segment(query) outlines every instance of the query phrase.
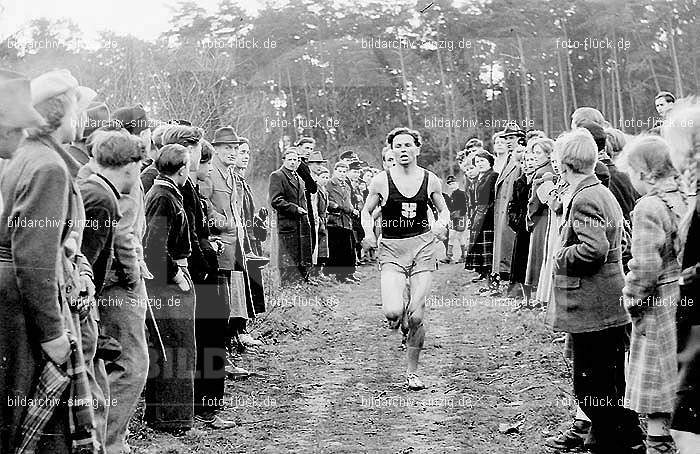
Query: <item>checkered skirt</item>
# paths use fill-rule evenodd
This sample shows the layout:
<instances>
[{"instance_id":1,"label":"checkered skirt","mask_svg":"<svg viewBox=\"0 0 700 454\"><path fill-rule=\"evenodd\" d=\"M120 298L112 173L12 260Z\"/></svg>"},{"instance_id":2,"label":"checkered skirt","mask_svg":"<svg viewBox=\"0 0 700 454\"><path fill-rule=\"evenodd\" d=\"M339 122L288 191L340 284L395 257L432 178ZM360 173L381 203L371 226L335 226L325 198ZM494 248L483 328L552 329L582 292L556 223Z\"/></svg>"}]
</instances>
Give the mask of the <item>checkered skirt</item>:
<instances>
[{"instance_id":1,"label":"checkered skirt","mask_svg":"<svg viewBox=\"0 0 700 454\"><path fill-rule=\"evenodd\" d=\"M658 306L644 314L646 322L646 335L639 334L633 326L632 332L629 361L626 373L627 377L627 383L625 395L625 407L629 408L640 414L646 414L658 412L672 413L674 406L677 384L677 362L676 351L677 345L675 316L676 308L669 306ZM679 302L680 292L677 281L657 287L657 297Z\"/></svg>"},{"instance_id":2,"label":"checkered skirt","mask_svg":"<svg viewBox=\"0 0 700 454\"><path fill-rule=\"evenodd\" d=\"M493 256L494 229L483 229L479 232L470 232L469 245L465 266L468 268L473 268L476 270L481 271L491 267Z\"/></svg>"}]
</instances>

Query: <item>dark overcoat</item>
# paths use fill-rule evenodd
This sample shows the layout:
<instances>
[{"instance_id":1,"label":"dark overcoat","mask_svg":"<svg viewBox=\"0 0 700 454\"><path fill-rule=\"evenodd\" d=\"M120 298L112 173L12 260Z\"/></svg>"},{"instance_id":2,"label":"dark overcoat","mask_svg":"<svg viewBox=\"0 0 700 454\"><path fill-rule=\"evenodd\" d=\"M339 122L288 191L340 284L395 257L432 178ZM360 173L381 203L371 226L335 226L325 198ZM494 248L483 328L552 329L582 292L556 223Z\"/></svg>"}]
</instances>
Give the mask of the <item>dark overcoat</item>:
<instances>
[{"instance_id":1,"label":"dark overcoat","mask_svg":"<svg viewBox=\"0 0 700 454\"><path fill-rule=\"evenodd\" d=\"M270 205L277 213L277 227L279 240L278 265L281 268L299 266L310 266L312 262L311 230L307 214L300 213L300 207L308 212L304 181L295 173L283 167L276 171L272 172L269 179L269 193Z\"/></svg>"}]
</instances>

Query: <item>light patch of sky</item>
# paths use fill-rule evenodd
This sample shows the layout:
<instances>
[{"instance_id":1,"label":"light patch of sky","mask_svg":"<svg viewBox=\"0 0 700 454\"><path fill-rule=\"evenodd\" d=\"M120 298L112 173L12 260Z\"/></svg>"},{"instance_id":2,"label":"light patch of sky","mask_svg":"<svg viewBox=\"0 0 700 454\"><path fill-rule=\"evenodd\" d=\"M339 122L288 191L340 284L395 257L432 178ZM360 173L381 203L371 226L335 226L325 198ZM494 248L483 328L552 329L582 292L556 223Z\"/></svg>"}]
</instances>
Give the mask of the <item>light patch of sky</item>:
<instances>
[{"instance_id":1,"label":"light patch of sky","mask_svg":"<svg viewBox=\"0 0 700 454\"><path fill-rule=\"evenodd\" d=\"M77 0L0 0L0 39L17 34L21 34L32 20L42 18L53 20L68 19L77 24L83 35L83 39L88 45L99 41L99 33L106 30L121 35L132 35L151 42L168 29L175 5L173 1L155 0L125 0L113 1ZM260 8L260 0L239 0L234 2L252 15ZM211 12L215 11L219 0L196 0L197 5Z\"/></svg>"}]
</instances>

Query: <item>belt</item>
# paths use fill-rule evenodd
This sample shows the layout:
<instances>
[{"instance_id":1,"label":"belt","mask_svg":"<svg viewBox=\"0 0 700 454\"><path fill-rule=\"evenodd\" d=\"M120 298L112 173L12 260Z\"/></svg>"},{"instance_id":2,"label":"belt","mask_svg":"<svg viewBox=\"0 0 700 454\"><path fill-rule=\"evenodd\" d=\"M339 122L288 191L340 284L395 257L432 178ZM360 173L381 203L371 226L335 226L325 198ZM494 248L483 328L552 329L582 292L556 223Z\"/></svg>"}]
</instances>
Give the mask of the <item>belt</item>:
<instances>
[{"instance_id":1,"label":"belt","mask_svg":"<svg viewBox=\"0 0 700 454\"><path fill-rule=\"evenodd\" d=\"M179 266L182 267L186 267L188 266L187 259L185 258L183 259L177 259L173 261Z\"/></svg>"},{"instance_id":2,"label":"belt","mask_svg":"<svg viewBox=\"0 0 700 454\"><path fill-rule=\"evenodd\" d=\"M13 261L13 257L11 248L6 246L0 246L0 262L11 262Z\"/></svg>"}]
</instances>

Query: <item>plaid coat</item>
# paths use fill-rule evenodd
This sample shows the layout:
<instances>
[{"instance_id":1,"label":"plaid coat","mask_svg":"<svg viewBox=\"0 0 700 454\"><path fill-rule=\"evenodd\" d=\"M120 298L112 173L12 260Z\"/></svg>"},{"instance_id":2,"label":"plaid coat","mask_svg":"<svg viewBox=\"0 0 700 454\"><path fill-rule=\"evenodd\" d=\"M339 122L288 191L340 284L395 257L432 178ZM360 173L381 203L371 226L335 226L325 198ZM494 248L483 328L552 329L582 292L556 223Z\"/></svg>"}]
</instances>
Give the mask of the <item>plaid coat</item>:
<instances>
[{"instance_id":1,"label":"plaid coat","mask_svg":"<svg viewBox=\"0 0 700 454\"><path fill-rule=\"evenodd\" d=\"M623 290L624 304L634 319L644 319L646 323L646 334L641 334L633 324L625 399L625 406L641 414L659 412L673 412L677 384L676 333L676 308L680 298L679 281L680 265L678 259L680 248L680 238L678 234L678 222L688 208L675 182L670 182L662 187L657 187L638 201L632 214L632 258L629 263L630 270L625 277L625 286Z\"/></svg>"},{"instance_id":2,"label":"plaid coat","mask_svg":"<svg viewBox=\"0 0 700 454\"><path fill-rule=\"evenodd\" d=\"M465 268L474 268L480 272L490 272L493 255L494 227L494 212L495 186L498 175L495 171L490 170L479 176L479 179L475 182L474 197L474 209L471 215L470 222L470 236L468 252Z\"/></svg>"}]
</instances>

